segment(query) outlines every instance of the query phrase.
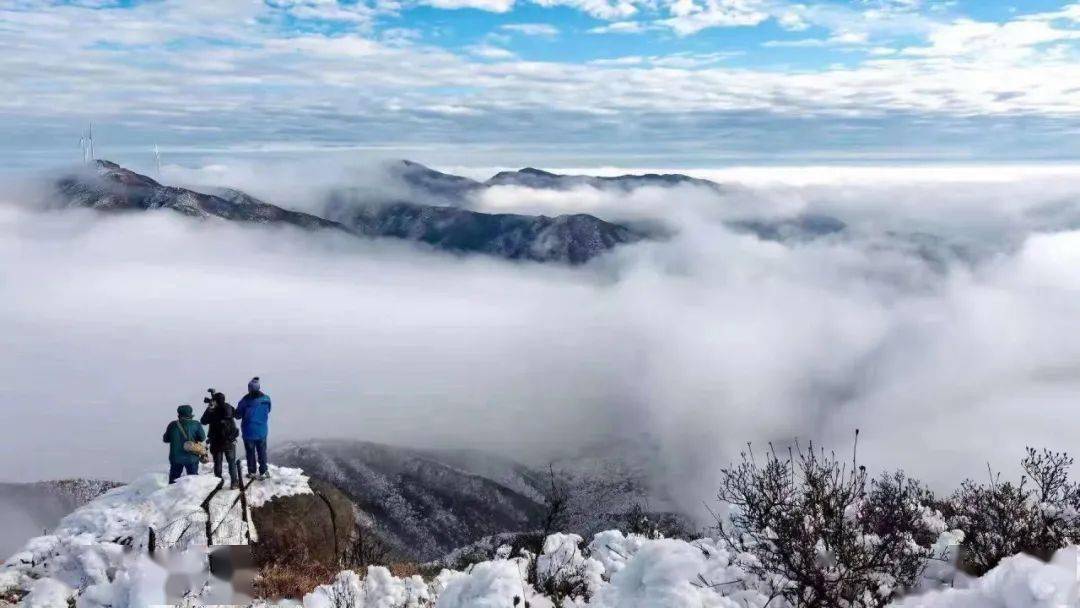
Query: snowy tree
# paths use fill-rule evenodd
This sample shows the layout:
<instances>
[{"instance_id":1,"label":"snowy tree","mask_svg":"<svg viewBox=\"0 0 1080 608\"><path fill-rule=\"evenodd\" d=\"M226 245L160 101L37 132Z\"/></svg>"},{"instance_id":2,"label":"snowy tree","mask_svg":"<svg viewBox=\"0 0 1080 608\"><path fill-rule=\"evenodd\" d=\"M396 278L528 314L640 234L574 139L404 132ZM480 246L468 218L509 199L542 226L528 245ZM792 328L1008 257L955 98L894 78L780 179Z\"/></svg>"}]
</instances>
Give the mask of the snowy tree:
<instances>
[{"instance_id":1,"label":"snowy tree","mask_svg":"<svg viewBox=\"0 0 1080 608\"><path fill-rule=\"evenodd\" d=\"M760 580L771 597L784 599L792 606L811 608L879 607L886 604L918 581L928 560L935 557L933 545L945 526L942 516L932 508L933 496L923 485L899 472L887 474L871 481L854 456L850 463L840 461L834 454L815 449L812 444L805 450L797 446L782 457L772 449L761 460L750 451L743 453L740 463L723 470L719 498L727 509L727 517L718 517L718 538L738 556L747 573Z\"/></svg>"},{"instance_id":2,"label":"snowy tree","mask_svg":"<svg viewBox=\"0 0 1080 608\"><path fill-rule=\"evenodd\" d=\"M950 525L964 531L965 539L961 549L961 565L968 573L979 575L986 573L1004 559L1018 553L1026 553L1048 560L1057 550L1080 541L1080 483L1070 483L1068 473L1075 460L1067 454L1044 450L1039 452L1029 447L1021 464L1025 473L1017 483L1002 480L1000 474L992 474L987 485L966 480L943 506Z\"/></svg>"}]
</instances>

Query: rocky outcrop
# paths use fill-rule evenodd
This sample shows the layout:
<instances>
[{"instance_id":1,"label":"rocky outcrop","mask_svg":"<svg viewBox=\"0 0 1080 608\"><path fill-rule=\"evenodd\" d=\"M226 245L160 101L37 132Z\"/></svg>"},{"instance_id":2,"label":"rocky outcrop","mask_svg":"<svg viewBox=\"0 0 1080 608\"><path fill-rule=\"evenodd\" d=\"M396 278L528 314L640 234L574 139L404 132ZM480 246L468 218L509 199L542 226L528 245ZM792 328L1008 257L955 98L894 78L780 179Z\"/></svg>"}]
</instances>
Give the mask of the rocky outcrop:
<instances>
[{"instance_id":1,"label":"rocky outcrop","mask_svg":"<svg viewBox=\"0 0 1080 608\"><path fill-rule=\"evenodd\" d=\"M314 562L329 565L341 564L354 534L357 522L352 502L341 492L325 481L311 479L309 483L313 493L277 497L251 510L251 518L259 539L251 547L257 564L283 561Z\"/></svg>"}]
</instances>

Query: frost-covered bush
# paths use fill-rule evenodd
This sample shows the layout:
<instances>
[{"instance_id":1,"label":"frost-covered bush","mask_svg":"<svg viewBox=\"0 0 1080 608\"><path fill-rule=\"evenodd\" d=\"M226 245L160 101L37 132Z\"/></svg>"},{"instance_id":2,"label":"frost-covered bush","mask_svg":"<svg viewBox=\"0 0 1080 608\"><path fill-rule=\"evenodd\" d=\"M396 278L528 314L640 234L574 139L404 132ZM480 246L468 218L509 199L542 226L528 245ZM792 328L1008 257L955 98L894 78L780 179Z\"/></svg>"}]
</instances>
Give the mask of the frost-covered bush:
<instances>
[{"instance_id":1,"label":"frost-covered bush","mask_svg":"<svg viewBox=\"0 0 1080 608\"><path fill-rule=\"evenodd\" d=\"M1001 480L1000 474L992 475L988 485L966 480L942 507L951 526L963 530L965 537L961 549L961 567L971 574L982 575L1006 558L1023 552L1048 560L1057 550L1080 541L1080 484L1069 482L1068 473L1075 460L1066 454L1028 448L1022 466L1025 473L1018 483Z\"/></svg>"},{"instance_id":2,"label":"frost-covered bush","mask_svg":"<svg viewBox=\"0 0 1080 608\"><path fill-rule=\"evenodd\" d=\"M541 593L549 598L559 607L568 602L586 602L601 584L604 567L600 562L584 555L580 548L583 540L579 535L562 533L549 535L544 541L542 553L536 557L535 580L529 581Z\"/></svg>"},{"instance_id":3,"label":"frost-covered bush","mask_svg":"<svg viewBox=\"0 0 1080 608\"><path fill-rule=\"evenodd\" d=\"M650 512L640 503L633 503L626 511L612 518L613 527L626 533L655 539L664 538L674 538L689 540L699 537L678 514L666 512Z\"/></svg>"},{"instance_id":4,"label":"frost-covered bush","mask_svg":"<svg viewBox=\"0 0 1080 608\"><path fill-rule=\"evenodd\" d=\"M418 576L399 578L393 576L387 568L373 566L368 568L364 577L360 577L355 571L349 570L342 571L328 584L320 586L304 597L303 604L304 608L429 608L435 604L429 586Z\"/></svg>"},{"instance_id":5,"label":"frost-covered bush","mask_svg":"<svg viewBox=\"0 0 1080 608\"><path fill-rule=\"evenodd\" d=\"M751 452L742 454L741 463L723 470L719 498L727 508L727 517L718 517L718 539L737 556L747 573L763 582L769 594L787 601L791 606L812 608L881 607L917 583L929 559L936 558L934 544L946 525L941 515L932 508L933 496L923 485L898 471L872 480L854 458L846 463L811 446L807 449L793 449L783 458L772 450L761 460Z\"/></svg>"}]
</instances>

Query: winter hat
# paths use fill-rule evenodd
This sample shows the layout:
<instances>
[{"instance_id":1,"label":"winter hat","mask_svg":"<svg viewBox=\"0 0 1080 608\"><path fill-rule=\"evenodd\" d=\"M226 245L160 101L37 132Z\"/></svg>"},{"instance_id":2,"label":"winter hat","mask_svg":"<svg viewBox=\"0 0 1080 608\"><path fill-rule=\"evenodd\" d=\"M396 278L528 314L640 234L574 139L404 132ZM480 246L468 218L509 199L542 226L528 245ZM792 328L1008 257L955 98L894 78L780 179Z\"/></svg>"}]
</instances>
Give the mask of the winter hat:
<instances>
[{"instance_id":1,"label":"winter hat","mask_svg":"<svg viewBox=\"0 0 1080 608\"><path fill-rule=\"evenodd\" d=\"M177 413L179 418L193 418L193 408L189 405L185 404L177 407Z\"/></svg>"},{"instance_id":2,"label":"winter hat","mask_svg":"<svg viewBox=\"0 0 1080 608\"><path fill-rule=\"evenodd\" d=\"M247 389L249 393L255 393L261 391L260 381L259 377L254 377L249 381Z\"/></svg>"}]
</instances>

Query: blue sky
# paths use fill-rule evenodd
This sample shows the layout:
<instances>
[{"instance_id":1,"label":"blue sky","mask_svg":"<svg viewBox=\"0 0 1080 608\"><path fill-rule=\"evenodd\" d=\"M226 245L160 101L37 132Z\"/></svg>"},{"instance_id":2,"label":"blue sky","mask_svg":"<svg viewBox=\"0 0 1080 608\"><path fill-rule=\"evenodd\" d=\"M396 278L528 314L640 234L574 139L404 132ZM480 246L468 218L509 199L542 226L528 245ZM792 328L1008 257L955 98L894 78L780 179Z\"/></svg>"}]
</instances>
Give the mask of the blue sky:
<instances>
[{"instance_id":1,"label":"blue sky","mask_svg":"<svg viewBox=\"0 0 1080 608\"><path fill-rule=\"evenodd\" d=\"M1071 160L1080 154L1080 3L1065 0L596 0L93 0L0 0L0 130L7 133L0 150L10 162L33 166L68 157L82 124L94 119L100 146L119 155L158 143L169 153L352 150L475 159L582 160L617 164L645 158L655 163L709 165L736 162L862 161Z\"/></svg>"}]
</instances>

